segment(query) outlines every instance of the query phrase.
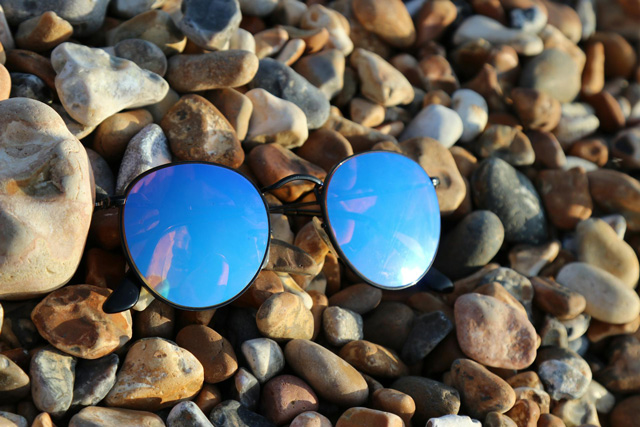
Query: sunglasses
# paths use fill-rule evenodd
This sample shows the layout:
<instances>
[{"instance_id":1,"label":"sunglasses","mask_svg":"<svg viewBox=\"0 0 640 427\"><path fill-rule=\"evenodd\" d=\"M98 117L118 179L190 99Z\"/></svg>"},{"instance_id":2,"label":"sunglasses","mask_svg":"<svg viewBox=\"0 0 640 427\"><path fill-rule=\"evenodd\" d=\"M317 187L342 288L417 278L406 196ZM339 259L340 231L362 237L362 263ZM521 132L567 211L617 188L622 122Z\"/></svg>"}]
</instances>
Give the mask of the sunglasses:
<instances>
[{"instance_id":1,"label":"sunglasses","mask_svg":"<svg viewBox=\"0 0 640 427\"><path fill-rule=\"evenodd\" d=\"M351 156L334 166L324 181L310 175L291 175L261 190L241 172L218 164L202 162L176 162L151 169L135 178L128 186L123 196L108 197L96 203L96 209L119 207L122 247L130 268L127 276L102 306L105 312L114 313L132 308L138 300L142 284L156 298L176 308L187 310L202 310L216 308L230 303L248 289L268 261L271 235L270 214L293 214L320 217L322 221L315 220L318 230L336 256L364 282L386 290L404 289L431 277L434 288L442 287L439 273L427 276L436 254L440 236L440 213L435 188L438 184L437 178L431 178L419 164L404 155L392 152L372 151ZM269 206L263 195L298 180L313 182L316 201Z\"/></svg>"}]
</instances>

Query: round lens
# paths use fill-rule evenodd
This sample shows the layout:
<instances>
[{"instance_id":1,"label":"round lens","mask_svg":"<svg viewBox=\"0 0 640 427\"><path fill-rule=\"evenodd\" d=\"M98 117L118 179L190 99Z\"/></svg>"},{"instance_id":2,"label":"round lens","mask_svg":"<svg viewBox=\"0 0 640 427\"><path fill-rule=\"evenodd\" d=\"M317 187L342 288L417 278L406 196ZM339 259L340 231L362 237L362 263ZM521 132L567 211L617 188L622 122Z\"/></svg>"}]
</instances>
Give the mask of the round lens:
<instances>
[{"instance_id":1,"label":"round lens","mask_svg":"<svg viewBox=\"0 0 640 427\"><path fill-rule=\"evenodd\" d=\"M148 286L154 293L175 305L189 309L198 309L221 305L235 298L247 288L260 270L266 256L269 239L269 223L267 207L260 193L254 185L242 175L230 169L212 164L185 163L157 169L135 182L128 192L123 212L123 230L127 249L135 268Z\"/></svg>"},{"instance_id":2,"label":"round lens","mask_svg":"<svg viewBox=\"0 0 640 427\"><path fill-rule=\"evenodd\" d=\"M328 228L344 262L350 266L358 275L372 284L389 289L397 289L413 285L425 275L434 259L440 236L440 213L434 186L430 178L419 164L400 154L380 151L361 154L347 159L335 169L325 184L325 199Z\"/></svg>"}]
</instances>

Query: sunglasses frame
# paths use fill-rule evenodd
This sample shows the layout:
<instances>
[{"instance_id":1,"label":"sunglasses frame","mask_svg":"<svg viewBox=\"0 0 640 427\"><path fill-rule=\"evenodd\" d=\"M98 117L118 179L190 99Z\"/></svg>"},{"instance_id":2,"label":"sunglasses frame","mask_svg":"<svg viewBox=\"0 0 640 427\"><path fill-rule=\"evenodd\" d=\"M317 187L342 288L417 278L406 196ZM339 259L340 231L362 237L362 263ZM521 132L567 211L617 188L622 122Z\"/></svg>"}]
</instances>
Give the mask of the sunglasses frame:
<instances>
[{"instance_id":1,"label":"sunglasses frame","mask_svg":"<svg viewBox=\"0 0 640 427\"><path fill-rule=\"evenodd\" d=\"M202 161L177 161L155 167L144 172L134 178L127 186L121 196L105 197L95 203L95 210L106 209L115 207L119 208L119 228L121 245L130 270L121 284L107 299L103 306L103 310L108 313L117 313L131 308L137 303L142 285L154 297L175 308L190 311L200 311L218 308L233 302L248 290L268 262L271 243L271 220L270 215L274 214L322 217L321 230L329 241L322 237L341 262L347 266L357 277L366 283L384 290L399 290L411 287L422 281L432 268L438 248L424 273L416 281L401 287L390 287L378 284L365 277L348 259L337 242L331 227L327 211L327 195L326 188L337 169L351 159L372 152L362 152L347 157L332 167L323 180L314 176L302 174L296 174L285 177L270 185L260 188L255 181L242 171L217 163ZM165 298L146 283L144 276L138 269L132 258L126 239L124 227L124 209L131 189L144 177L159 170L184 164L200 164L224 168L241 175L252 185L260 196L266 208L269 238L261 265L249 283L233 297L221 303L204 307L190 307L177 304ZM317 200L312 202L294 202L282 205L268 206L265 194L278 189L293 181L308 181L314 184L313 191ZM439 179L429 175L425 172L435 189L440 183ZM404 157L414 162L416 161L401 153L388 151L388 153ZM313 206L319 206L320 211L305 209Z\"/></svg>"}]
</instances>

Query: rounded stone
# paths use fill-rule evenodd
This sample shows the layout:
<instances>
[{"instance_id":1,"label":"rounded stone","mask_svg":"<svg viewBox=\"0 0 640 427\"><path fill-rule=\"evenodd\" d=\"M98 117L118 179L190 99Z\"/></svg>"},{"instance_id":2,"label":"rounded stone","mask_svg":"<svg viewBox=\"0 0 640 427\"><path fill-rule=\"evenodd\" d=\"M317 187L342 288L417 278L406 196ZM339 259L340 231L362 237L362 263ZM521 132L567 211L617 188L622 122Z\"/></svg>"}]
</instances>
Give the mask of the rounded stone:
<instances>
[{"instance_id":1,"label":"rounded stone","mask_svg":"<svg viewBox=\"0 0 640 427\"><path fill-rule=\"evenodd\" d=\"M130 348L121 368L117 375L116 383L104 400L107 406L153 411L172 406L181 400L194 398L202 386L204 379L204 370L202 365L193 354L169 341L159 338L147 338L136 341Z\"/></svg>"},{"instance_id":2,"label":"rounded stone","mask_svg":"<svg viewBox=\"0 0 640 427\"><path fill-rule=\"evenodd\" d=\"M134 425L146 427L163 427L165 424L160 417L150 412L116 408L107 408L95 406L90 406L83 409L75 415L69 421L69 427L87 427L103 425L123 426L128 425Z\"/></svg>"},{"instance_id":3,"label":"rounded stone","mask_svg":"<svg viewBox=\"0 0 640 427\"><path fill-rule=\"evenodd\" d=\"M617 404L611 413L609 422L617 427L633 427L640 416L640 395L634 395L624 399Z\"/></svg>"},{"instance_id":4,"label":"rounded stone","mask_svg":"<svg viewBox=\"0 0 640 427\"><path fill-rule=\"evenodd\" d=\"M415 42L416 36L416 31L413 22L405 5L401 0L393 0L381 2L374 0L355 0L352 5L352 9L355 16L362 26L368 31L373 33L394 47L405 48L409 47Z\"/></svg>"},{"instance_id":5,"label":"rounded stone","mask_svg":"<svg viewBox=\"0 0 640 427\"><path fill-rule=\"evenodd\" d=\"M178 23L179 27L186 36L197 45L204 49L213 50L224 50L233 35L239 27L242 17L240 6L238 0L185 0L181 5L182 17Z\"/></svg>"},{"instance_id":6,"label":"rounded stone","mask_svg":"<svg viewBox=\"0 0 640 427\"><path fill-rule=\"evenodd\" d=\"M408 374L408 368L394 351L368 341L362 340L355 340L349 342L343 346L338 355L357 369L369 375L379 378L396 378Z\"/></svg>"},{"instance_id":7,"label":"rounded stone","mask_svg":"<svg viewBox=\"0 0 640 427\"><path fill-rule=\"evenodd\" d=\"M404 423L400 417L391 413L363 407L353 407L346 410L337 421L336 427L357 427L367 425L385 427L403 427Z\"/></svg>"},{"instance_id":8,"label":"rounded stone","mask_svg":"<svg viewBox=\"0 0 640 427\"><path fill-rule=\"evenodd\" d=\"M111 293L110 289L89 285L74 285L65 287L50 294L35 307L31 314L32 319L40 334L56 348L74 356L87 359L96 359L108 354L124 346L132 337L132 322L131 315L128 310L121 313L107 314L102 310L102 306Z\"/></svg>"},{"instance_id":9,"label":"rounded stone","mask_svg":"<svg viewBox=\"0 0 640 427\"><path fill-rule=\"evenodd\" d=\"M511 409L516 401L516 395L512 387L505 381L478 363L468 359L456 359L451 366L451 372L452 384L456 389L460 391L462 403L472 417L484 419L488 413L493 412L504 413Z\"/></svg>"},{"instance_id":10,"label":"rounded stone","mask_svg":"<svg viewBox=\"0 0 640 427\"><path fill-rule=\"evenodd\" d=\"M321 414L313 411L308 411L302 413L293 419L289 427L332 427L332 424L328 418Z\"/></svg>"},{"instance_id":11,"label":"rounded stone","mask_svg":"<svg viewBox=\"0 0 640 427\"><path fill-rule=\"evenodd\" d=\"M345 361L327 349L311 341L299 339L294 339L285 346L285 356L288 363L294 371L308 382L319 396L328 401L343 406L355 406L363 404L367 399L369 393L367 383L359 372Z\"/></svg>"},{"instance_id":12,"label":"rounded stone","mask_svg":"<svg viewBox=\"0 0 640 427\"><path fill-rule=\"evenodd\" d=\"M493 297L477 294L464 294L455 301L454 311L458 342L463 352L471 358L487 366L509 369L523 369L531 365L536 358L537 336L535 329L524 314L511 306Z\"/></svg>"},{"instance_id":13,"label":"rounded stone","mask_svg":"<svg viewBox=\"0 0 640 427\"><path fill-rule=\"evenodd\" d=\"M284 424L292 420L301 413L308 411L318 411L319 403L316 395L309 385L299 378L291 375L282 375L269 380L264 386L261 395L261 403L262 413L270 420L278 425Z\"/></svg>"},{"instance_id":14,"label":"rounded stone","mask_svg":"<svg viewBox=\"0 0 640 427\"><path fill-rule=\"evenodd\" d=\"M147 110L139 109L114 114L106 119L98 126L94 135L93 144L93 149L103 157L108 162L113 164L120 161L131 139L146 126L153 124L153 117Z\"/></svg>"},{"instance_id":15,"label":"rounded stone","mask_svg":"<svg viewBox=\"0 0 640 427\"><path fill-rule=\"evenodd\" d=\"M327 340L333 345L339 347L353 341L359 340L363 338L363 323L362 316L352 311L335 306L329 306L323 312L322 329Z\"/></svg>"},{"instance_id":16,"label":"rounded stone","mask_svg":"<svg viewBox=\"0 0 640 427\"><path fill-rule=\"evenodd\" d=\"M160 124L168 139L172 153L181 160L194 161L205 161L217 163L234 168L239 167L244 160L244 152L237 137L236 132L228 121L214 105L199 95L185 95L165 115Z\"/></svg>"},{"instance_id":17,"label":"rounded stone","mask_svg":"<svg viewBox=\"0 0 640 427\"><path fill-rule=\"evenodd\" d=\"M505 240L510 243L518 243L537 244L547 240L547 226L541 201L533 185L525 175L516 170L504 160L492 158L482 161L472 176L471 186L475 203L478 208L492 211L499 217L505 231Z\"/></svg>"},{"instance_id":18,"label":"rounded stone","mask_svg":"<svg viewBox=\"0 0 640 427\"><path fill-rule=\"evenodd\" d=\"M345 59L344 54L337 49L329 49L312 55L308 55L303 57L295 63L294 70L304 77L315 86L319 88L326 98L330 100L338 94L342 90L344 83Z\"/></svg>"},{"instance_id":19,"label":"rounded stone","mask_svg":"<svg viewBox=\"0 0 640 427\"><path fill-rule=\"evenodd\" d=\"M426 424L429 419L450 414L457 414L460 409L460 394L455 388L425 377L415 376L407 376L398 379L391 384L391 388L407 394L414 400L416 407L415 414L411 421L416 425L421 425Z\"/></svg>"},{"instance_id":20,"label":"rounded stone","mask_svg":"<svg viewBox=\"0 0 640 427\"><path fill-rule=\"evenodd\" d=\"M173 56L169 59L166 79L174 90L184 93L202 91L223 88L243 86L252 80L258 69L258 59L255 54L244 50L228 50L224 51L188 55L186 54Z\"/></svg>"},{"instance_id":21,"label":"rounded stone","mask_svg":"<svg viewBox=\"0 0 640 427\"><path fill-rule=\"evenodd\" d=\"M416 317L411 330L403 346L401 353L402 358L408 365L414 365L422 360L432 352L435 348L453 329L453 325L447 316L441 311L437 310L422 314Z\"/></svg>"},{"instance_id":22,"label":"rounded stone","mask_svg":"<svg viewBox=\"0 0 640 427\"><path fill-rule=\"evenodd\" d=\"M589 185L586 172L581 168L573 168L569 170L542 170L538 175L538 187L548 215L550 220L556 227L567 230L573 229L581 221L590 217L593 209L593 204L589 190Z\"/></svg>"},{"instance_id":23,"label":"rounded stone","mask_svg":"<svg viewBox=\"0 0 640 427\"><path fill-rule=\"evenodd\" d=\"M514 166L523 166L532 165L535 161L535 153L528 137L518 128L500 124L490 124L482 134L472 145L480 158L496 157L504 160Z\"/></svg>"},{"instance_id":24,"label":"rounded stone","mask_svg":"<svg viewBox=\"0 0 640 427\"><path fill-rule=\"evenodd\" d=\"M570 350L554 347L546 347L541 350L537 362L536 360L538 374L545 387L545 389L552 399L556 400L567 399L578 399L584 395L587 390L592 378L592 373L589 364L577 354Z\"/></svg>"},{"instance_id":25,"label":"rounded stone","mask_svg":"<svg viewBox=\"0 0 640 427\"><path fill-rule=\"evenodd\" d=\"M85 150L78 140L71 134L58 114L45 104L30 99L16 98L0 102L0 148L4 154L0 160L0 203L2 213L0 217L0 229L5 238L0 239L0 250L4 259L0 275L0 298L27 298L52 291L67 283L74 274L81 259L90 224L93 207L89 160ZM28 157L24 151L28 146Z\"/></svg>"},{"instance_id":26,"label":"rounded stone","mask_svg":"<svg viewBox=\"0 0 640 427\"><path fill-rule=\"evenodd\" d=\"M558 49L546 49L541 54L536 56L526 63L522 70L519 82L519 86L525 88L534 89L543 92L556 99L561 103L573 101L579 93L581 86L581 74L576 63L568 53Z\"/></svg>"},{"instance_id":27,"label":"rounded stone","mask_svg":"<svg viewBox=\"0 0 640 427\"><path fill-rule=\"evenodd\" d=\"M640 230L640 182L625 173L611 169L598 169L587 173L589 188L593 202L607 212L615 213L619 213L626 219L629 230L636 231Z\"/></svg>"},{"instance_id":28,"label":"rounded stone","mask_svg":"<svg viewBox=\"0 0 640 427\"><path fill-rule=\"evenodd\" d=\"M31 18L20 23L15 38L16 43L20 48L38 52L50 50L70 38L73 32L73 28L71 24L57 15L54 11L45 11L42 15Z\"/></svg>"},{"instance_id":29,"label":"rounded stone","mask_svg":"<svg viewBox=\"0 0 640 427\"><path fill-rule=\"evenodd\" d=\"M614 324L621 324L631 322L640 314L640 299L637 293L611 274L595 266L579 262L566 264L557 275L557 282L570 289L583 295L586 301L585 313L590 315L595 319Z\"/></svg>"},{"instance_id":30,"label":"rounded stone","mask_svg":"<svg viewBox=\"0 0 640 427\"><path fill-rule=\"evenodd\" d=\"M140 68L148 70L161 76L164 76L167 70L167 58L160 48L154 44L146 40L138 39L127 39L121 41L114 46L114 50L115 56L129 60L137 64Z\"/></svg>"},{"instance_id":31,"label":"rounded stone","mask_svg":"<svg viewBox=\"0 0 640 427\"><path fill-rule=\"evenodd\" d=\"M452 109L459 115L463 125L463 131L460 140L463 142L470 142L483 132L488 122L488 107L484 98L476 92L469 89L460 89L453 93L451 100L452 104Z\"/></svg>"},{"instance_id":32,"label":"rounded stone","mask_svg":"<svg viewBox=\"0 0 640 427\"><path fill-rule=\"evenodd\" d=\"M96 405L103 400L115 383L116 379L116 372L118 368L119 358L116 354L110 354L99 359L91 360L79 360L75 370L75 377L74 381L72 407Z\"/></svg>"},{"instance_id":33,"label":"rounded stone","mask_svg":"<svg viewBox=\"0 0 640 427\"><path fill-rule=\"evenodd\" d=\"M16 364L8 357L0 354L0 399L2 402L11 403L17 402L29 394L30 390L30 380L28 375Z\"/></svg>"},{"instance_id":34,"label":"rounded stone","mask_svg":"<svg viewBox=\"0 0 640 427\"><path fill-rule=\"evenodd\" d=\"M441 241L435 263L437 269L452 279L465 277L487 264L494 258L502 246L505 233L503 225L497 215L487 210L476 210L463 218L450 233L444 236Z\"/></svg>"},{"instance_id":35,"label":"rounded stone","mask_svg":"<svg viewBox=\"0 0 640 427\"><path fill-rule=\"evenodd\" d=\"M577 246L577 260L602 269L615 276L632 290L636 287L640 274L640 265L635 252L629 244L619 237L613 228L603 220L595 218L590 218L579 223L576 228Z\"/></svg>"},{"instance_id":36,"label":"rounded stone","mask_svg":"<svg viewBox=\"0 0 640 427\"><path fill-rule=\"evenodd\" d=\"M314 86L307 80L292 69L286 65L270 58L265 58L260 60L258 71L253 79L249 84L250 89L260 88L264 89L277 97L296 104L306 115L309 129L316 129L321 127L329 118L330 108L329 102L320 90Z\"/></svg>"},{"instance_id":37,"label":"rounded stone","mask_svg":"<svg viewBox=\"0 0 640 427\"><path fill-rule=\"evenodd\" d=\"M511 97L513 101L513 105L523 125L527 130L552 131L559 123L561 116L561 106L559 101L547 93L533 89L521 88L516 88L511 91Z\"/></svg>"},{"instance_id":38,"label":"rounded stone","mask_svg":"<svg viewBox=\"0 0 640 427\"><path fill-rule=\"evenodd\" d=\"M73 396L73 390L75 375L76 359L73 357L49 346L40 349L33 356L30 364L31 396L36 407L43 412L47 412L55 416L61 416L68 410L72 402Z\"/></svg>"},{"instance_id":39,"label":"rounded stone","mask_svg":"<svg viewBox=\"0 0 640 427\"><path fill-rule=\"evenodd\" d=\"M416 137L429 137L435 139L446 148L450 148L459 140L463 133L464 129L463 123L459 115L453 110L438 104L431 104L421 110L411 121L400 136L399 140L404 141Z\"/></svg>"},{"instance_id":40,"label":"rounded stone","mask_svg":"<svg viewBox=\"0 0 640 427\"><path fill-rule=\"evenodd\" d=\"M149 41L159 47L165 55L169 56L177 54L183 51L186 45L187 38L176 25L170 15L166 12L162 10L150 10L133 17L108 32L106 36L109 45L116 45L118 42L129 39L141 39Z\"/></svg>"},{"instance_id":41,"label":"rounded stone","mask_svg":"<svg viewBox=\"0 0 640 427\"><path fill-rule=\"evenodd\" d=\"M176 337L176 344L192 353L202 365L204 370L204 380L208 383L215 384L223 381L233 376L238 368L238 362L234 351L228 340L212 329L204 325L189 325L180 330Z\"/></svg>"},{"instance_id":42,"label":"rounded stone","mask_svg":"<svg viewBox=\"0 0 640 427\"><path fill-rule=\"evenodd\" d=\"M300 339L305 340L309 339L313 336L314 320L311 311L305 307L301 298L289 292L283 292L272 296L261 305L256 315L256 321L258 328L262 334L269 338L277 340Z\"/></svg>"},{"instance_id":43,"label":"rounded stone","mask_svg":"<svg viewBox=\"0 0 640 427\"><path fill-rule=\"evenodd\" d=\"M416 407L415 403L412 397L397 390L389 388L383 388L375 391L372 396L371 403L373 409L377 409L383 411L393 413L399 416L404 422L406 426L411 424L411 419L415 413Z\"/></svg>"},{"instance_id":44,"label":"rounded stone","mask_svg":"<svg viewBox=\"0 0 640 427\"><path fill-rule=\"evenodd\" d=\"M377 307L382 299L382 290L367 284L361 283L346 288L332 295L329 299L329 305L336 306L350 310L359 314L364 315Z\"/></svg>"},{"instance_id":45,"label":"rounded stone","mask_svg":"<svg viewBox=\"0 0 640 427\"><path fill-rule=\"evenodd\" d=\"M278 344L274 341L268 338L256 338L256 339L245 341L241 346L241 350L252 372L260 383L264 383L273 377L285 367L284 353Z\"/></svg>"},{"instance_id":46,"label":"rounded stone","mask_svg":"<svg viewBox=\"0 0 640 427\"><path fill-rule=\"evenodd\" d=\"M207 417L199 407L192 401L179 402L173 409L172 409L167 418L167 427L195 427L197 426L206 427L212 426Z\"/></svg>"},{"instance_id":47,"label":"rounded stone","mask_svg":"<svg viewBox=\"0 0 640 427\"><path fill-rule=\"evenodd\" d=\"M379 306L367 315L364 321L364 338L379 345L399 351L401 350L411 330L415 315L409 306L403 303L392 301L383 301Z\"/></svg>"}]
</instances>

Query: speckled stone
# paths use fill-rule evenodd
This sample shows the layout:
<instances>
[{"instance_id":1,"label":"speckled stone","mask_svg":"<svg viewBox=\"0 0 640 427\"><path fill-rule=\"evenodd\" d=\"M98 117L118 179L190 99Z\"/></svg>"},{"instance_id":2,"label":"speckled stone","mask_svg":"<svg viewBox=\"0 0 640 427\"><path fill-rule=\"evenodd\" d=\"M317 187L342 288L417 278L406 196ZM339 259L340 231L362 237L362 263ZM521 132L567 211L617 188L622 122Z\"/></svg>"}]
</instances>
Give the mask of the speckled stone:
<instances>
[{"instance_id":1,"label":"speckled stone","mask_svg":"<svg viewBox=\"0 0 640 427\"><path fill-rule=\"evenodd\" d=\"M176 344L192 353L202 365L204 369L204 378L207 383L215 384L223 381L231 377L238 368L236 355L229 341L214 330L204 325L189 325L180 330L176 336Z\"/></svg>"},{"instance_id":2,"label":"speckled stone","mask_svg":"<svg viewBox=\"0 0 640 427\"><path fill-rule=\"evenodd\" d=\"M69 408L72 402L73 396L73 385L75 377L76 358L51 347L44 347L35 353L30 363L31 392L32 398L35 405L39 410L49 413L55 416L63 415Z\"/></svg>"},{"instance_id":3,"label":"speckled stone","mask_svg":"<svg viewBox=\"0 0 640 427\"><path fill-rule=\"evenodd\" d=\"M167 418L167 427L213 427L213 426L201 409L192 401L184 401L186 402L181 402L174 406Z\"/></svg>"},{"instance_id":4,"label":"speckled stone","mask_svg":"<svg viewBox=\"0 0 640 427\"><path fill-rule=\"evenodd\" d=\"M323 320L322 325L326 339L334 346L341 346L349 342L363 339L363 321L361 315L350 310L335 306L330 306L325 309L323 313Z\"/></svg>"},{"instance_id":5,"label":"speckled stone","mask_svg":"<svg viewBox=\"0 0 640 427\"><path fill-rule=\"evenodd\" d=\"M119 425L123 426L128 425L135 425L143 427L161 427L165 425L160 417L150 412L116 408L108 408L93 406L83 409L69 420L69 427L91 427L101 425Z\"/></svg>"},{"instance_id":6,"label":"speckled stone","mask_svg":"<svg viewBox=\"0 0 640 427\"><path fill-rule=\"evenodd\" d=\"M116 382L116 372L118 367L119 359L116 354L110 354L99 359L91 360L79 360L76 366L73 393L72 407L79 406L90 406L95 405L101 402Z\"/></svg>"},{"instance_id":7,"label":"speckled stone","mask_svg":"<svg viewBox=\"0 0 640 427\"><path fill-rule=\"evenodd\" d=\"M408 374L408 368L394 351L368 341L362 340L351 341L343 346L339 353L340 357L361 371L377 378L396 378Z\"/></svg>"},{"instance_id":8,"label":"speckled stone","mask_svg":"<svg viewBox=\"0 0 640 427\"><path fill-rule=\"evenodd\" d=\"M262 383L266 382L280 372L285 366L285 361L283 352L279 345L274 341L268 338L256 338L258 339L249 340L242 343L241 350L251 370L258 380Z\"/></svg>"},{"instance_id":9,"label":"speckled stone","mask_svg":"<svg viewBox=\"0 0 640 427\"><path fill-rule=\"evenodd\" d=\"M264 417L248 409L239 402L232 400L227 400L216 406L211 412L209 416L209 420L214 426L225 427L275 427L273 423Z\"/></svg>"},{"instance_id":10,"label":"speckled stone","mask_svg":"<svg viewBox=\"0 0 640 427\"><path fill-rule=\"evenodd\" d=\"M591 370L587 362L578 355L570 350L553 347L548 347L540 351L539 358L536 362L538 366L537 372L545 386L545 389L554 400L569 399L578 399L586 392L592 377Z\"/></svg>"}]
</instances>

